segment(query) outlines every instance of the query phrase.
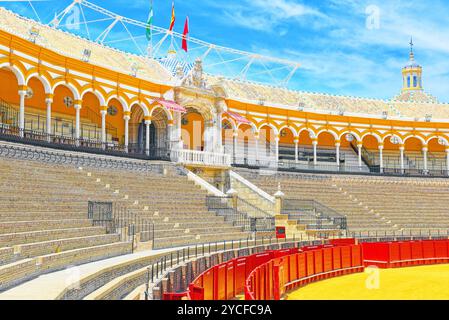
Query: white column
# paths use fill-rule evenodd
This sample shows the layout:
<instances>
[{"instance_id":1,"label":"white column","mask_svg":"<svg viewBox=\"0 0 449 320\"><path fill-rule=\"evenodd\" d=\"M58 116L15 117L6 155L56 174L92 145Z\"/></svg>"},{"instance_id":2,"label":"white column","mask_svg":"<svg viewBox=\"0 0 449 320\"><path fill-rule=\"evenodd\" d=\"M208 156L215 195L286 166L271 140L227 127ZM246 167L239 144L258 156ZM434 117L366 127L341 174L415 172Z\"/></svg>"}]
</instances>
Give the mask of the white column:
<instances>
[{"instance_id":1,"label":"white column","mask_svg":"<svg viewBox=\"0 0 449 320\"><path fill-rule=\"evenodd\" d=\"M20 135L22 138L24 134L25 124L25 105L26 89L24 90L19 90L20 103L19 108L19 125Z\"/></svg>"},{"instance_id":2,"label":"white column","mask_svg":"<svg viewBox=\"0 0 449 320\"><path fill-rule=\"evenodd\" d=\"M260 138L259 133L255 133L254 137L255 141L255 159L257 163L259 160L259 140Z\"/></svg>"},{"instance_id":3,"label":"white column","mask_svg":"<svg viewBox=\"0 0 449 320\"><path fill-rule=\"evenodd\" d=\"M75 103L74 107L76 111L75 128L75 138L77 141L77 145L79 144L79 140L81 136L80 125L81 127L80 120L80 111L82 107L80 103L76 104Z\"/></svg>"},{"instance_id":4,"label":"white column","mask_svg":"<svg viewBox=\"0 0 449 320\"><path fill-rule=\"evenodd\" d=\"M45 100L46 104L46 132L49 137L52 133L51 112L52 114L52 104L53 100L50 98L48 98ZM50 137L47 138L50 139Z\"/></svg>"},{"instance_id":5,"label":"white column","mask_svg":"<svg viewBox=\"0 0 449 320\"><path fill-rule=\"evenodd\" d=\"M274 139L275 141L275 153L276 165L279 161L279 143L280 139L278 135L276 135Z\"/></svg>"},{"instance_id":6,"label":"white column","mask_svg":"<svg viewBox=\"0 0 449 320\"><path fill-rule=\"evenodd\" d=\"M235 163L237 159L237 155L238 139L238 130L237 130L233 132L233 160Z\"/></svg>"},{"instance_id":7,"label":"white column","mask_svg":"<svg viewBox=\"0 0 449 320\"><path fill-rule=\"evenodd\" d=\"M312 142L313 148L313 161L315 167L317 164L317 148L318 142L317 140L313 140Z\"/></svg>"},{"instance_id":8,"label":"white column","mask_svg":"<svg viewBox=\"0 0 449 320\"><path fill-rule=\"evenodd\" d=\"M341 167L340 166L340 146L341 146L340 142L336 142L335 144L336 150L336 160L337 168Z\"/></svg>"},{"instance_id":9,"label":"white column","mask_svg":"<svg viewBox=\"0 0 449 320\"><path fill-rule=\"evenodd\" d=\"M125 147L125 151L128 152L129 140L129 125L130 115L126 115L124 116L125 128L124 127L125 135L125 139L124 143Z\"/></svg>"},{"instance_id":10,"label":"white column","mask_svg":"<svg viewBox=\"0 0 449 320\"><path fill-rule=\"evenodd\" d=\"M362 149L363 145L362 143L358 143L357 145L358 149L358 163L360 170L362 167Z\"/></svg>"},{"instance_id":11,"label":"white column","mask_svg":"<svg viewBox=\"0 0 449 320\"><path fill-rule=\"evenodd\" d=\"M222 118L223 112L219 112L217 113L216 130L216 151L219 153L224 153L223 142L222 122Z\"/></svg>"},{"instance_id":12,"label":"white column","mask_svg":"<svg viewBox=\"0 0 449 320\"><path fill-rule=\"evenodd\" d=\"M379 151L379 159L380 169L380 173L383 173L384 166L383 159L383 151L384 147L383 145L379 145L378 147Z\"/></svg>"},{"instance_id":13,"label":"white column","mask_svg":"<svg viewBox=\"0 0 449 320\"><path fill-rule=\"evenodd\" d=\"M106 146L106 139L107 141L106 132L106 120L107 110L104 110L104 109L100 111L101 117L101 141L103 145L103 148L107 147Z\"/></svg>"},{"instance_id":14,"label":"white column","mask_svg":"<svg viewBox=\"0 0 449 320\"><path fill-rule=\"evenodd\" d=\"M145 121L146 131L146 140L145 151L147 156L151 155L150 154L150 128L151 120L147 120Z\"/></svg>"},{"instance_id":15,"label":"white column","mask_svg":"<svg viewBox=\"0 0 449 320\"><path fill-rule=\"evenodd\" d=\"M423 161L424 171L427 172L428 170L428 147L426 146L425 145L422 149L423 155Z\"/></svg>"},{"instance_id":16,"label":"white column","mask_svg":"<svg viewBox=\"0 0 449 320\"><path fill-rule=\"evenodd\" d=\"M405 166L404 165L404 152L405 148L402 144L402 147L401 145L399 149L400 151L400 163L401 173L404 173Z\"/></svg>"},{"instance_id":17,"label":"white column","mask_svg":"<svg viewBox=\"0 0 449 320\"><path fill-rule=\"evenodd\" d=\"M299 149L299 138L295 138L294 140L295 146L295 163L298 163L299 161L298 157Z\"/></svg>"}]
</instances>

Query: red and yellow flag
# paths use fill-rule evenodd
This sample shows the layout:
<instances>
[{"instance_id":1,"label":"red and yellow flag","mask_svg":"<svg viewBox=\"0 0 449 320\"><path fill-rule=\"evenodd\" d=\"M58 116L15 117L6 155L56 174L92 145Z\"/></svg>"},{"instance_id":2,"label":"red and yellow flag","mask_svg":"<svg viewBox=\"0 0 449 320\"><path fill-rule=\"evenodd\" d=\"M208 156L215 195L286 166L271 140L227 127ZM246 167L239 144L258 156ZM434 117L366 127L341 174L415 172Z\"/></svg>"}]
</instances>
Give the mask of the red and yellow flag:
<instances>
[{"instance_id":1,"label":"red and yellow flag","mask_svg":"<svg viewBox=\"0 0 449 320\"><path fill-rule=\"evenodd\" d=\"M185 24L182 41L182 49L187 52L188 52L188 43L189 25L189 19L187 16L185 23Z\"/></svg>"},{"instance_id":2,"label":"red and yellow flag","mask_svg":"<svg viewBox=\"0 0 449 320\"><path fill-rule=\"evenodd\" d=\"M172 3L172 13L170 25L169 30L172 31L174 27L175 21L176 20L175 13L174 0Z\"/></svg>"}]
</instances>

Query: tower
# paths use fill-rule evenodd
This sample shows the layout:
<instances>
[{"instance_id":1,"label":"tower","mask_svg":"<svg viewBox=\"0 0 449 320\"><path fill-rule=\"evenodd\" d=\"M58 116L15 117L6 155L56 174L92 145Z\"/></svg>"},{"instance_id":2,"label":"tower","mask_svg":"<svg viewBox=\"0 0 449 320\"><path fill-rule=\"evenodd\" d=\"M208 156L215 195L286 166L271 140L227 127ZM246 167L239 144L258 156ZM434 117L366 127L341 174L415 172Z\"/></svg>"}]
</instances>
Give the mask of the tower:
<instances>
[{"instance_id":1,"label":"tower","mask_svg":"<svg viewBox=\"0 0 449 320\"><path fill-rule=\"evenodd\" d=\"M414 44L413 43L413 39L411 39L410 44L410 49L409 62L404 66L402 70L403 80L403 87L402 92L414 91L423 91L422 82L422 68L415 60L413 49Z\"/></svg>"}]
</instances>

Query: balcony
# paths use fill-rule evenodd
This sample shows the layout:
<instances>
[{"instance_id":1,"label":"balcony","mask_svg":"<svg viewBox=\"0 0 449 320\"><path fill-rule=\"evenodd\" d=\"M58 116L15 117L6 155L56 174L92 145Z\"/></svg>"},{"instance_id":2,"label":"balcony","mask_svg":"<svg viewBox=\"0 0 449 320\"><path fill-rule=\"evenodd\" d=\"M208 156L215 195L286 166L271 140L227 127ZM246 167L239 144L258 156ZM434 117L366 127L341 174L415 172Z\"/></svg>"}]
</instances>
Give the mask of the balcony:
<instances>
[{"instance_id":1,"label":"balcony","mask_svg":"<svg viewBox=\"0 0 449 320\"><path fill-rule=\"evenodd\" d=\"M199 151L183 149L178 150L172 150L171 155L171 161L179 163L185 165L192 165L212 167L231 167L231 156L226 154Z\"/></svg>"}]
</instances>

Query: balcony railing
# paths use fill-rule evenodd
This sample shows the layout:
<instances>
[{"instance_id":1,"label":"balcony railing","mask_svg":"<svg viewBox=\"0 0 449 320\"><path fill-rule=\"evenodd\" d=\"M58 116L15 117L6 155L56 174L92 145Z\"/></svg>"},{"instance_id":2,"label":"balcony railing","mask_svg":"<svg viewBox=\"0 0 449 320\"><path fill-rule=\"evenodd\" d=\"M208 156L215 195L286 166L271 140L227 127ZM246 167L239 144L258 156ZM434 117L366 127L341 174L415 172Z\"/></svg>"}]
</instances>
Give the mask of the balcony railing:
<instances>
[{"instance_id":1,"label":"balcony railing","mask_svg":"<svg viewBox=\"0 0 449 320\"><path fill-rule=\"evenodd\" d=\"M178 150L172 150L171 155L171 161L186 165L202 165L206 166L227 167L231 167L231 156L226 154L199 151L191 150L182 149Z\"/></svg>"}]
</instances>

